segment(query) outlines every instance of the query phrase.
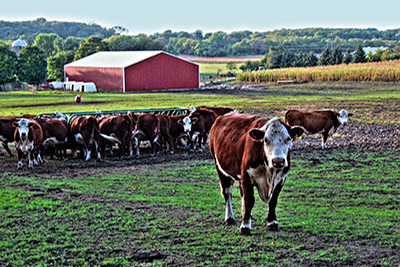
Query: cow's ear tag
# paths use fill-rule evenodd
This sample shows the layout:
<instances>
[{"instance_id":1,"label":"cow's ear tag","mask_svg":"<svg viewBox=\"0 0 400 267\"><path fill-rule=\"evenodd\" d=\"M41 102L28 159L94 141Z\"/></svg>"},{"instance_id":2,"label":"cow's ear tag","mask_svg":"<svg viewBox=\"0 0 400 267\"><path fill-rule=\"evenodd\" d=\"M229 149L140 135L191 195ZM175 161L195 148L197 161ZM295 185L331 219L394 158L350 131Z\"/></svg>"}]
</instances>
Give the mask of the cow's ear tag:
<instances>
[{"instance_id":1,"label":"cow's ear tag","mask_svg":"<svg viewBox=\"0 0 400 267\"><path fill-rule=\"evenodd\" d=\"M253 141L262 142L264 137L264 135L265 133L259 129L252 129L249 133L249 135Z\"/></svg>"}]
</instances>

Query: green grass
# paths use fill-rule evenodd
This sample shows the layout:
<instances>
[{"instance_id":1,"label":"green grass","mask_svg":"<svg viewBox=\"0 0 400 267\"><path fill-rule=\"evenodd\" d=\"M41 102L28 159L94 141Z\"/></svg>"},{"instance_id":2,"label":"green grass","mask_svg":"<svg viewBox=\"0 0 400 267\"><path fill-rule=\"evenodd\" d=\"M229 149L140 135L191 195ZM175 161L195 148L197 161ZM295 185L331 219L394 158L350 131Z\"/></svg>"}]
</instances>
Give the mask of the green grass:
<instances>
[{"instance_id":1,"label":"green grass","mask_svg":"<svg viewBox=\"0 0 400 267\"><path fill-rule=\"evenodd\" d=\"M199 63L200 67L200 73L202 77L213 76L217 75L217 73L221 74L225 74L226 73L229 71L226 67L226 63ZM235 65L237 68L238 69L231 71L236 74L243 72L238 67L244 63L235 63Z\"/></svg>"},{"instance_id":2,"label":"green grass","mask_svg":"<svg viewBox=\"0 0 400 267\"><path fill-rule=\"evenodd\" d=\"M0 266L48 266L53 265L76 266L137 266L144 263L134 259L139 252L159 251L168 257L151 262L153 266L295 266L324 265L334 263L344 266L357 259L369 258L371 253L400 249L400 213L399 209L400 175L397 168L381 168L383 162L390 162L394 165L399 165L398 151L376 152L355 151L357 152L336 151L324 158L316 151L305 159L297 155L293 160L293 166L281 195L277 211L278 217L282 230L278 233L267 232L266 226L266 205L257 198L253 213L253 235L249 237L239 236L238 226L226 226L222 224L224 217L224 206L212 160L201 160L181 163L165 163L144 167L136 166L134 172L122 169L114 175L95 175L68 177L39 177L5 173L0 182ZM236 216L240 219L240 195L236 186L233 193L233 205ZM380 258L381 264L394 265L399 256L389 254ZM356 166L345 164L354 157L358 159ZM321 163L316 165L309 158L319 158Z\"/></svg>"}]
</instances>

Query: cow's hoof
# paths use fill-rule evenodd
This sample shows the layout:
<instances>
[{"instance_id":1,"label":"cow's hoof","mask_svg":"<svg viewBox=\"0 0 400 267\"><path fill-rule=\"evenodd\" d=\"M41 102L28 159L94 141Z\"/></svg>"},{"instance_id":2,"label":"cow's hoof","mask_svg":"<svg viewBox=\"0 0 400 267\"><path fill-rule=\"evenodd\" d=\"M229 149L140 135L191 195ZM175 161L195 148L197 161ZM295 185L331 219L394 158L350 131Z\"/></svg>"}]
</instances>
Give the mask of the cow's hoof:
<instances>
[{"instance_id":1,"label":"cow's hoof","mask_svg":"<svg viewBox=\"0 0 400 267\"><path fill-rule=\"evenodd\" d=\"M227 218L229 219L225 220L225 224L228 225L235 225L236 223L235 219L231 218Z\"/></svg>"},{"instance_id":2,"label":"cow's hoof","mask_svg":"<svg viewBox=\"0 0 400 267\"><path fill-rule=\"evenodd\" d=\"M269 231L279 231L279 225L277 221L273 221L273 222L268 223L267 228Z\"/></svg>"},{"instance_id":3,"label":"cow's hoof","mask_svg":"<svg viewBox=\"0 0 400 267\"><path fill-rule=\"evenodd\" d=\"M174 154L174 151L170 151L170 154Z\"/></svg>"},{"instance_id":4,"label":"cow's hoof","mask_svg":"<svg viewBox=\"0 0 400 267\"><path fill-rule=\"evenodd\" d=\"M251 229L247 228L243 228L245 227L241 228L240 229L240 233L241 235L250 236L251 234Z\"/></svg>"},{"instance_id":5,"label":"cow's hoof","mask_svg":"<svg viewBox=\"0 0 400 267\"><path fill-rule=\"evenodd\" d=\"M21 170L22 168L22 166L17 166L17 170Z\"/></svg>"}]
</instances>

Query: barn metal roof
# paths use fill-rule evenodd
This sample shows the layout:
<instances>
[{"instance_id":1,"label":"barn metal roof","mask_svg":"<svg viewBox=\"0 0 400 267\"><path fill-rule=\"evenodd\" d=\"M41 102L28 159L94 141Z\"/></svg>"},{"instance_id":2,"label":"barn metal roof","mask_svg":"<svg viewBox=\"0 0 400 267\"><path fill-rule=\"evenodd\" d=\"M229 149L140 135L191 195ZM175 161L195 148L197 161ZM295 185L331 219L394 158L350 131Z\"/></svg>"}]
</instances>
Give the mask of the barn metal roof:
<instances>
[{"instance_id":1,"label":"barn metal roof","mask_svg":"<svg viewBox=\"0 0 400 267\"><path fill-rule=\"evenodd\" d=\"M162 53L164 53L188 62L195 64L195 63L160 50L161 51L104 51L93 54L78 60L65 65L65 67L87 67L120 68L125 68L132 65Z\"/></svg>"}]
</instances>

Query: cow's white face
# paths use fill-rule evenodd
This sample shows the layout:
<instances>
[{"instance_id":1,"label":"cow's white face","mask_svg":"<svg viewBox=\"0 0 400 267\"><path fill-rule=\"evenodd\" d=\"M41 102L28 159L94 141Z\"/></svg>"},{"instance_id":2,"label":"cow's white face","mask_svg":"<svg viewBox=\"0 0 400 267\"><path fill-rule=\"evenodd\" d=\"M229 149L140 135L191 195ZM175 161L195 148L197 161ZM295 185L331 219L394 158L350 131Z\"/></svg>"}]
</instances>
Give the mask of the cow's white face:
<instances>
[{"instance_id":1,"label":"cow's white face","mask_svg":"<svg viewBox=\"0 0 400 267\"><path fill-rule=\"evenodd\" d=\"M348 117L351 117L353 114L347 112L346 110L342 109L342 110L337 113L336 113L338 121L339 121L339 123L345 126L348 124Z\"/></svg>"},{"instance_id":2,"label":"cow's white face","mask_svg":"<svg viewBox=\"0 0 400 267\"><path fill-rule=\"evenodd\" d=\"M265 125L259 129L254 129L249 133L254 139L262 141L265 154L268 162L266 162L267 167L274 169L282 169L288 166L288 161L287 156L292 144L292 138L284 125L277 118L273 118Z\"/></svg>"},{"instance_id":3,"label":"cow's white face","mask_svg":"<svg viewBox=\"0 0 400 267\"><path fill-rule=\"evenodd\" d=\"M181 121L183 121L183 125L185 133L186 132L190 132L192 127L192 119L190 117L186 117Z\"/></svg>"},{"instance_id":4,"label":"cow's white face","mask_svg":"<svg viewBox=\"0 0 400 267\"><path fill-rule=\"evenodd\" d=\"M30 125L31 125L27 119L21 119L15 123L18 128L18 130L20 137L21 140L26 140L28 137L29 129Z\"/></svg>"}]
</instances>

